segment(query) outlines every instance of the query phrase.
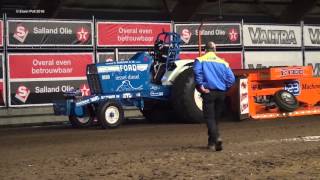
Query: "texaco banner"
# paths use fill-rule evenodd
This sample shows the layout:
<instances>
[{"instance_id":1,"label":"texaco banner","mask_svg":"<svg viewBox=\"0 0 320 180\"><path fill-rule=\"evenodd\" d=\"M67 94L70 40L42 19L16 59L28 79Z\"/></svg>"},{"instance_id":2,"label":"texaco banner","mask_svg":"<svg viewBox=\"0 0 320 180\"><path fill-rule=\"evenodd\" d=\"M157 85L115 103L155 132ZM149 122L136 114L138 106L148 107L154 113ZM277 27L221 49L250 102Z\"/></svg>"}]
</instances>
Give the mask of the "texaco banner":
<instances>
[{"instance_id":1,"label":"texaco banner","mask_svg":"<svg viewBox=\"0 0 320 180\"><path fill-rule=\"evenodd\" d=\"M239 46L242 44L241 41L241 27L240 23L231 23L217 24L213 24L209 23L211 24L203 24L200 30L199 31L200 24L175 24L175 32L181 35L182 43L182 47L198 47L199 42L198 41L198 37L200 34L202 41L202 45L209 41L213 41L218 46Z\"/></svg>"},{"instance_id":2,"label":"texaco banner","mask_svg":"<svg viewBox=\"0 0 320 180\"><path fill-rule=\"evenodd\" d=\"M90 21L63 21L41 20L7 20L7 43L9 47L22 47L39 46L43 47L48 46L73 46L82 47L93 46L93 23Z\"/></svg>"},{"instance_id":3,"label":"texaco banner","mask_svg":"<svg viewBox=\"0 0 320 180\"><path fill-rule=\"evenodd\" d=\"M89 95L90 93L89 87L86 80L86 65L94 62L93 53L8 53L9 85L9 106L23 106L46 105L51 104L53 100L63 99L63 92L64 92L79 88L83 95Z\"/></svg>"}]
</instances>

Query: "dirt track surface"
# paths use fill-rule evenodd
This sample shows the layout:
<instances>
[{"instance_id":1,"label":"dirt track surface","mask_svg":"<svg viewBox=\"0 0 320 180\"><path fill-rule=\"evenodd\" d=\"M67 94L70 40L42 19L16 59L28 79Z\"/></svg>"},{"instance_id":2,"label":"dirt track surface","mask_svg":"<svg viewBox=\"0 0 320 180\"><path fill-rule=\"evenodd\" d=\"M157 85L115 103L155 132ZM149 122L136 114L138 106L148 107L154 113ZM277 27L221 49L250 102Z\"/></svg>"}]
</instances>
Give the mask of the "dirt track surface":
<instances>
[{"instance_id":1,"label":"dirt track surface","mask_svg":"<svg viewBox=\"0 0 320 180\"><path fill-rule=\"evenodd\" d=\"M86 129L73 129L66 125L56 126L15 128L0 128L0 179L116 179L258 179L320 179L320 144L319 140L320 132L320 117L309 117L305 118L265 121L223 122L219 124L224 142L224 150L220 152L211 152L206 149L206 128L204 124L149 124L140 120L128 123L118 129L108 130L102 130L97 127Z\"/></svg>"}]
</instances>

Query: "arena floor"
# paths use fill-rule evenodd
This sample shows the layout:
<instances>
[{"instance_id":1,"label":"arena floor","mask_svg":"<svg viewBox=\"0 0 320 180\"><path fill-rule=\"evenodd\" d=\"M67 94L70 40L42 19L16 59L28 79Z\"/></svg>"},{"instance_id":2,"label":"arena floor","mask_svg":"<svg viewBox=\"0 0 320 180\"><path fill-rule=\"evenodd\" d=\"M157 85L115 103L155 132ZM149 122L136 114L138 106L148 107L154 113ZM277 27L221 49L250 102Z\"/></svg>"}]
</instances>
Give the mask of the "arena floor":
<instances>
[{"instance_id":1,"label":"arena floor","mask_svg":"<svg viewBox=\"0 0 320 180\"><path fill-rule=\"evenodd\" d=\"M206 149L206 128L204 124L180 124L168 123L150 124L141 119L131 119L121 127L117 129L101 130L98 126L87 129L73 129L68 125L40 126L12 128L0 128L0 179L126 179L320 179L320 117L312 117L283 119L264 121L249 121L239 122L225 121L220 124L221 132L224 142L224 150L220 152L211 152Z\"/></svg>"}]
</instances>

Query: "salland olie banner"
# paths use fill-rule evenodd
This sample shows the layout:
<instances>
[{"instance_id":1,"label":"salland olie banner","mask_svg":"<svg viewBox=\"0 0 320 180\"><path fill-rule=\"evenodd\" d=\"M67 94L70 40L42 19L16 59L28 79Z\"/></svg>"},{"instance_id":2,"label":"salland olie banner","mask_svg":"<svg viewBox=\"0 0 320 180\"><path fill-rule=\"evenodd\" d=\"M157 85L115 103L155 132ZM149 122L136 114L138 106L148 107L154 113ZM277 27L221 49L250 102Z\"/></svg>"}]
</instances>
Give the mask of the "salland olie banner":
<instances>
[{"instance_id":1,"label":"salland olie banner","mask_svg":"<svg viewBox=\"0 0 320 180\"><path fill-rule=\"evenodd\" d=\"M1 60L0 64L1 68L0 66L0 107L2 107L6 105L6 96L5 87L4 72L5 72L4 69L4 60L3 56L4 58L3 54L0 54L0 62Z\"/></svg>"},{"instance_id":2,"label":"salland olie banner","mask_svg":"<svg viewBox=\"0 0 320 180\"><path fill-rule=\"evenodd\" d=\"M292 66L294 65L299 66L303 65L303 59L302 52L300 51L246 51L244 55L245 59L245 69L257 69L270 67L281 66Z\"/></svg>"},{"instance_id":3,"label":"salland olie banner","mask_svg":"<svg viewBox=\"0 0 320 180\"><path fill-rule=\"evenodd\" d=\"M303 32L304 46L309 47L320 47L320 26L309 26L307 25L302 28L304 28Z\"/></svg>"},{"instance_id":4,"label":"salland olie banner","mask_svg":"<svg viewBox=\"0 0 320 180\"><path fill-rule=\"evenodd\" d=\"M9 86L9 106L25 106L50 105L55 100L63 99L63 92L69 91L72 89L80 89L83 95L90 95L90 90L86 80L86 65L94 62L94 57L92 53L8 53L8 59L9 80L8 78Z\"/></svg>"},{"instance_id":5,"label":"salland olie banner","mask_svg":"<svg viewBox=\"0 0 320 180\"><path fill-rule=\"evenodd\" d=\"M243 25L243 36L244 46L249 47L300 47L302 46L301 27L299 26L292 26L286 25L288 26L278 25L250 25L247 24Z\"/></svg>"},{"instance_id":6,"label":"salland olie banner","mask_svg":"<svg viewBox=\"0 0 320 180\"><path fill-rule=\"evenodd\" d=\"M93 23L90 21L79 21L45 20L18 20L7 20L7 41L8 47L46 47L50 46L57 47L88 47L93 46Z\"/></svg>"},{"instance_id":7,"label":"salland olie banner","mask_svg":"<svg viewBox=\"0 0 320 180\"><path fill-rule=\"evenodd\" d=\"M318 51L305 51L305 65L309 65L313 66L313 75L317 77L320 77L320 52Z\"/></svg>"},{"instance_id":8,"label":"salland olie banner","mask_svg":"<svg viewBox=\"0 0 320 180\"><path fill-rule=\"evenodd\" d=\"M236 52L226 51L222 51L220 52L216 52L217 56L223 59L228 62L230 67L233 69L242 69L242 64L243 60L242 56L242 52ZM200 56L198 52L190 51L180 52L180 58L181 60L186 59L195 59Z\"/></svg>"},{"instance_id":9,"label":"salland olie banner","mask_svg":"<svg viewBox=\"0 0 320 180\"><path fill-rule=\"evenodd\" d=\"M118 60L121 61L129 60L131 58L137 53L139 52L119 52L118 55Z\"/></svg>"},{"instance_id":10,"label":"salland olie banner","mask_svg":"<svg viewBox=\"0 0 320 180\"><path fill-rule=\"evenodd\" d=\"M213 41L218 46L239 46L242 44L241 35L241 24L239 23L225 23L221 24L207 23L202 25L201 29L199 31L200 24L176 24L174 25L176 33L180 34L182 41L182 47L198 47L199 43L198 39L199 35L201 36L202 44L203 45L207 43L209 41Z\"/></svg>"},{"instance_id":11,"label":"salland olie banner","mask_svg":"<svg viewBox=\"0 0 320 180\"><path fill-rule=\"evenodd\" d=\"M113 52L101 52L97 53L97 62L100 63L115 61L116 59L115 53Z\"/></svg>"},{"instance_id":12,"label":"salland olie banner","mask_svg":"<svg viewBox=\"0 0 320 180\"><path fill-rule=\"evenodd\" d=\"M154 43L158 34L164 31L169 32L172 30L171 23L161 23L139 22L96 22L97 40L97 46L102 47L129 47L154 46Z\"/></svg>"}]
</instances>

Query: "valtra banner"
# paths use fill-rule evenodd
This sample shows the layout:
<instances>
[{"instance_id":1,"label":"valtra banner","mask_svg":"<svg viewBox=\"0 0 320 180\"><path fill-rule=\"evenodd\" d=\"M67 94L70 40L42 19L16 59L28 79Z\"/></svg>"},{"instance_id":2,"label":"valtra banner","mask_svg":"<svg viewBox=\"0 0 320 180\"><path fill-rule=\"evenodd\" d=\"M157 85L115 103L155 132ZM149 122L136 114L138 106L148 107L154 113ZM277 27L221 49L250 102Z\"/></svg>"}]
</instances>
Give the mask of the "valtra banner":
<instances>
[{"instance_id":1,"label":"valtra banner","mask_svg":"<svg viewBox=\"0 0 320 180\"><path fill-rule=\"evenodd\" d=\"M313 66L313 75L317 77L320 77L320 52L318 51L305 51L305 65Z\"/></svg>"},{"instance_id":2,"label":"valtra banner","mask_svg":"<svg viewBox=\"0 0 320 180\"><path fill-rule=\"evenodd\" d=\"M303 29L303 34L304 46L309 47L320 47L320 26L304 26Z\"/></svg>"},{"instance_id":3,"label":"valtra banner","mask_svg":"<svg viewBox=\"0 0 320 180\"><path fill-rule=\"evenodd\" d=\"M253 25L249 24L247 25L243 25L243 36L244 46L249 47L302 47L301 28L300 26L294 26L272 25Z\"/></svg>"},{"instance_id":4,"label":"valtra banner","mask_svg":"<svg viewBox=\"0 0 320 180\"><path fill-rule=\"evenodd\" d=\"M84 95L89 95L90 93L89 87L86 81L86 65L94 62L93 53L14 53L8 53L9 85L9 102L10 102L9 106L29 106L36 105L51 104L53 100L63 99L63 92L79 88Z\"/></svg>"},{"instance_id":5,"label":"valtra banner","mask_svg":"<svg viewBox=\"0 0 320 180\"><path fill-rule=\"evenodd\" d=\"M245 57L245 69L256 69L272 67L283 66L302 66L303 64L303 55L301 51L246 51L244 55Z\"/></svg>"},{"instance_id":6,"label":"valtra banner","mask_svg":"<svg viewBox=\"0 0 320 180\"><path fill-rule=\"evenodd\" d=\"M51 46L75 46L79 47L83 46L85 47L89 46L93 46L93 26L91 21L63 21L41 20L7 20L7 43L9 47L15 47L38 46L42 47Z\"/></svg>"},{"instance_id":7,"label":"valtra banner","mask_svg":"<svg viewBox=\"0 0 320 180\"><path fill-rule=\"evenodd\" d=\"M138 22L98 22L96 27L97 31L97 45L100 47L108 47L113 46L122 47L126 47L135 46L133 47L142 46L154 46L154 42L158 34L164 31L169 32L171 31L171 23L160 23Z\"/></svg>"},{"instance_id":8,"label":"valtra banner","mask_svg":"<svg viewBox=\"0 0 320 180\"><path fill-rule=\"evenodd\" d=\"M233 23L217 24L213 24L209 23L211 24L203 24L201 28L201 30L199 30L200 24L175 24L175 32L181 35L182 43L182 47L198 47L199 41L198 43L198 39L199 33L202 41L202 45L206 44L209 41L213 41L218 46L240 46L241 44L241 32L240 23Z\"/></svg>"}]
</instances>

